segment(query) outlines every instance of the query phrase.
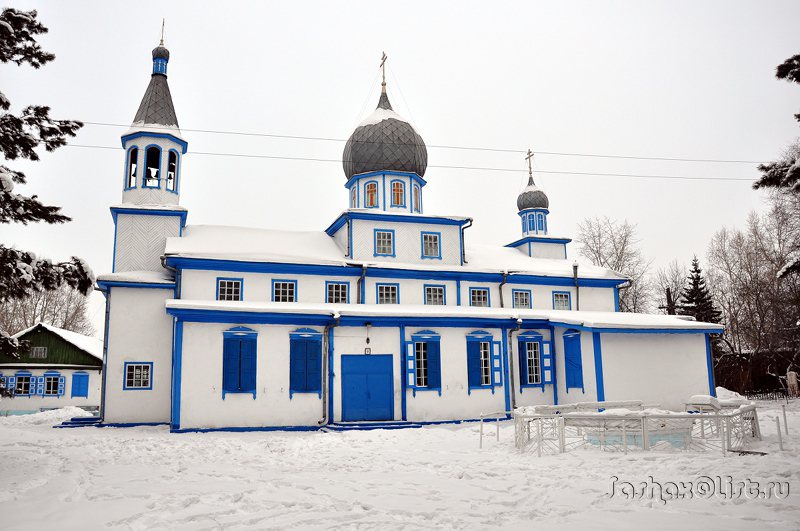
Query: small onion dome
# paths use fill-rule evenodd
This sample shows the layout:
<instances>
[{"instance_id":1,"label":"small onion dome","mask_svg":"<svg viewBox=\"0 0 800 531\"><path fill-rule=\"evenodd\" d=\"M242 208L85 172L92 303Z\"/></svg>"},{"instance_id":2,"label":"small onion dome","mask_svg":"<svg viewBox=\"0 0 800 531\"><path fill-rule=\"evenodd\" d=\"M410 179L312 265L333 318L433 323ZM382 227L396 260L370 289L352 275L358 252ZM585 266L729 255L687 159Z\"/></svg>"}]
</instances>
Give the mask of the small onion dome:
<instances>
[{"instance_id":1,"label":"small onion dome","mask_svg":"<svg viewBox=\"0 0 800 531\"><path fill-rule=\"evenodd\" d=\"M532 176L531 176L525 189L520 194L517 199L517 206L519 211L536 208L549 209L549 200L545 193L534 184Z\"/></svg>"},{"instance_id":2,"label":"small onion dome","mask_svg":"<svg viewBox=\"0 0 800 531\"><path fill-rule=\"evenodd\" d=\"M163 59L168 61L170 56L169 50L165 47L162 44L153 49L152 54L152 59Z\"/></svg>"},{"instance_id":3,"label":"small onion dome","mask_svg":"<svg viewBox=\"0 0 800 531\"><path fill-rule=\"evenodd\" d=\"M422 138L409 123L392 110L384 85L377 108L357 127L346 143L343 154L343 169L348 179L358 174L380 170L411 172L423 177L427 166L427 150Z\"/></svg>"}]
</instances>

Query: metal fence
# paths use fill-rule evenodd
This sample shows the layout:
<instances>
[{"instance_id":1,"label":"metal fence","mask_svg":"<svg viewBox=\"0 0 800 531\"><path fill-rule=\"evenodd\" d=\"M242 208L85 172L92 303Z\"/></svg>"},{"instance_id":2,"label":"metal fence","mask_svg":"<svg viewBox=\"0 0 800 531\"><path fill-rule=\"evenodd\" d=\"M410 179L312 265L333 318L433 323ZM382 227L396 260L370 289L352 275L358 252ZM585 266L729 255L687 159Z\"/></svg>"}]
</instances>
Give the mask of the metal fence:
<instances>
[{"instance_id":1,"label":"metal fence","mask_svg":"<svg viewBox=\"0 0 800 531\"><path fill-rule=\"evenodd\" d=\"M789 394L787 390L780 388L782 389L762 390L752 390L744 393L747 399L752 400L780 400L787 401L796 398Z\"/></svg>"},{"instance_id":2,"label":"metal fence","mask_svg":"<svg viewBox=\"0 0 800 531\"><path fill-rule=\"evenodd\" d=\"M750 441L761 438L755 405L746 405L733 410L716 412L695 412L664 414L649 414L645 411L632 411L626 414L582 413L536 413L514 412L515 444L520 451L535 451L539 456L566 452L580 448L597 448L601 450L619 452L660 450L665 451L719 451L724 454L728 451L744 450Z\"/></svg>"}]
</instances>

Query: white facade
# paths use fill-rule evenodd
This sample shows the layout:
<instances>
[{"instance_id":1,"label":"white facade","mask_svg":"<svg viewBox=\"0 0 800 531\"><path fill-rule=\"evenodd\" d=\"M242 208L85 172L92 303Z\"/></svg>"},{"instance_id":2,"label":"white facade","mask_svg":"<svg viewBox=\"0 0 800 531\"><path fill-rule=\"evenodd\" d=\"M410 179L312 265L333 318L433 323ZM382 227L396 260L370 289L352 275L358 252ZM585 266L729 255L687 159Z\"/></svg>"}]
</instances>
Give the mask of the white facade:
<instances>
[{"instance_id":1,"label":"white facade","mask_svg":"<svg viewBox=\"0 0 800 531\"><path fill-rule=\"evenodd\" d=\"M44 410L72 406L92 409L100 406L102 370L98 368L51 366L40 368L35 368L28 365L24 366L0 365L0 378L6 379L21 374L29 374L34 378L43 378L47 375L59 377L64 379L64 393L60 396L35 395L25 396L16 396L12 399L0 399L0 416L38 412ZM80 375L87 375L88 379L87 396L75 396L76 389L73 388L76 373Z\"/></svg>"}]
</instances>

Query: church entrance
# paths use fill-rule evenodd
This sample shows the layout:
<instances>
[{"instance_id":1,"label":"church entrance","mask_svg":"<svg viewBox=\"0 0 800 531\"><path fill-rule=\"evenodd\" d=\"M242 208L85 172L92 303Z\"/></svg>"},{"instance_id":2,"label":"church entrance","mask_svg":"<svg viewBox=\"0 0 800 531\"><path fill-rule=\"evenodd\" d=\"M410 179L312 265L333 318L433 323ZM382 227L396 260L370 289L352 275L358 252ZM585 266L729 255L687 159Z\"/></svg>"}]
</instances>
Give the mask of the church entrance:
<instances>
[{"instance_id":1,"label":"church entrance","mask_svg":"<svg viewBox=\"0 0 800 531\"><path fill-rule=\"evenodd\" d=\"M393 420L393 386L392 355L342 355L341 359L342 405L342 421L382 421Z\"/></svg>"}]
</instances>

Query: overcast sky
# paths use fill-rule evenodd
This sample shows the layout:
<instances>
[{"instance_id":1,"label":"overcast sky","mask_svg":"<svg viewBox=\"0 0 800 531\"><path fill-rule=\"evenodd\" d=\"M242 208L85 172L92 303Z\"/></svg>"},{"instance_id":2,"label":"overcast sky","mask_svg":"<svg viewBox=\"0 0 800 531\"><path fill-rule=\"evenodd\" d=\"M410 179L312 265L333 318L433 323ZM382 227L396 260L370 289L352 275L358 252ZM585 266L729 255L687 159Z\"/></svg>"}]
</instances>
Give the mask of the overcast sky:
<instances>
[{"instance_id":1,"label":"overcast sky","mask_svg":"<svg viewBox=\"0 0 800 531\"><path fill-rule=\"evenodd\" d=\"M39 41L58 58L42 69L0 65L2 88L16 111L26 104L48 104L54 117L115 124L131 123L151 74L151 49L158 44L162 18L166 18L166 44L170 50L169 81L180 125L185 129L208 129L345 139L378 102L380 52L389 54L388 89L394 109L411 121L429 146L436 145L651 157L763 161L773 159L797 136L798 86L774 79L775 66L800 51L800 1L709 2L411 2L383 2L10 2L13 7L37 10L50 32ZM721 226L742 226L750 210L763 210L764 193L751 190L751 181L704 181L597 176L602 173L755 179L755 164L679 162L548 155L536 156L538 170L588 172L588 176L536 173L536 181L551 198L550 234L571 237L584 217L607 216L637 224L643 250L658 268L674 258L687 263L695 253L703 258L710 238ZM279 229L322 230L347 206L341 163L210 156L199 153L236 153L340 160L344 143L184 132L190 148L182 166L181 203L189 209L189 224L241 225ZM38 194L47 203L59 205L75 220L67 225L2 226L2 241L60 260L74 254L86 258L97 274L111 271L113 225L108 206L120 202L124 158L122 149L65 147L33 164L15 161L10 166L28 173L29 184L18 191ZM515 201L528 176L522 154L429 147L425 213L468 215L476 219L466 238L475 242L505 244L520 236ZM119 148L123 128L87 125L71 143ZM515 172L436 168L443 165L519 169ZM102 297L96 296L92 318L102 328Z\"/></svg>"}]
</instances>

